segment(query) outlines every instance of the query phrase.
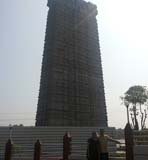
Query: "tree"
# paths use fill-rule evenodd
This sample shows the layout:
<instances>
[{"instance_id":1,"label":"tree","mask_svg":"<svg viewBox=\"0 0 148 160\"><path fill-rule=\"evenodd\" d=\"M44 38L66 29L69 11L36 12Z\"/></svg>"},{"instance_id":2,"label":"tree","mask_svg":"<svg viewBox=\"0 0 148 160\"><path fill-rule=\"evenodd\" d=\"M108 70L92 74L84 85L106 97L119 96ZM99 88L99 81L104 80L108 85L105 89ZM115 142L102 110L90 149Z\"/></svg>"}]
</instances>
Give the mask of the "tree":
<instances>
[{"instance_id":1,"label":"tree","mask_svg":"<svg viewBox=\"0 0 148 160\"><path fill-rule=\"evenodd\" d=\"M125 92L123 97L121 97L121 99L124 104L127 108L128 112L128 116L130 111L130 113L132 122L134 129L138 130L140 125L143 130L145 128L145 124L147 117L148 110L147 106L148 102L148 91L146 87L145 86L141 86L137 85L131 87ZM140 117L140 124L138 122L138 117Z\"/></svg>"}]
</instances>

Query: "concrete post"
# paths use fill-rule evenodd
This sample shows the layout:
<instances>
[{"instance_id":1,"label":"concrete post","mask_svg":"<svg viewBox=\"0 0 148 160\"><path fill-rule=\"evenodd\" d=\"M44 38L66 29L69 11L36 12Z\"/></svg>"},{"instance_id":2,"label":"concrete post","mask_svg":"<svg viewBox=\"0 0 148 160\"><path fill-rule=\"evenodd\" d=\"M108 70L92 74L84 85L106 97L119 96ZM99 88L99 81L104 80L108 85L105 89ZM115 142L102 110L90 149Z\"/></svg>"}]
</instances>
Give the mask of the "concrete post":
<instances>
[{"instance_id":1,"label":"concrete post","mask_svg":"<svg viewBox=\"0 0 148 160\"><path fill-rule=\"evenodd\" d=\"M70 134L70 133L67 132L64 136L63 139L63 160L69 160L69 156L71 155L72 147L71 149L72 145L71 147L72 138Z\"/></svg>"},{"instance_id":2,"label":"concrete post","mask_svg":"<svg viewBox=\"0 0 148 160\"><path fill-rule=\"evenodd\" d=\"M126 160L134 160L134 154L133 149L134 145L134 141L133 137L134 139L133 135L133 131L129 123L127 123L124 131L125 135L125 139L126 151Z\"/></svg>"},{"instance_id":3,"label":"concrete post","mask_svg":"<svg viewBox=\"0 0 148 160\"><path fill-rule=\"evenodd\" d=\"M5 160L11 160L12 158L12 149L13 145L11 139L8 139L8 140L5 147Z\"/></svg>"},{"instance_id":4,"label":"concrete post","mask_svg":"<svg viewBox=\"0 0 148 160\"><path fill-rule=\"evenodd\" d=\"M34 146L34 160L40 160L41 158L41 144L39 140L37 140Z\"/></svg>"}]
</instances>

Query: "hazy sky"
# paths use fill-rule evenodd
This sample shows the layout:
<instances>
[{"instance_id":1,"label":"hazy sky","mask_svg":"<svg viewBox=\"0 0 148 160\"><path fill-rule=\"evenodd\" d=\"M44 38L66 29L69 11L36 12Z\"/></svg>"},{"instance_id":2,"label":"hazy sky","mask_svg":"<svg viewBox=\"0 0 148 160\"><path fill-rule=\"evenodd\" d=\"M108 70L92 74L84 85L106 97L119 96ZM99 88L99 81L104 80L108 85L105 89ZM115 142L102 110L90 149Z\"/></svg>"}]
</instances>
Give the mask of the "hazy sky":
<instances>
[{"instance_id":1,"label":"hazy sky","mask_svg":"<svg viewBox=\"0 0 148 160\"><path fill-rule=\"evenodd\" d=\"M0 0L0 125L5 125L19 123L23 123L26 125L34 124L35 115L37 106L40 77L41 64L43 51L45 31L46 21L48 9L46 5L48 0ZM147 72L148 66L148 47L147 43L148 31L148 24L147 20L148 12L147 8L148 4L148 0L89 0L98 5L98 20L99 34L102 57L103 68L105 88L109 125L119 127L124 127L126 122L126 111L124 106L121 106L120 96L132 85L148 85L148 76Z\"/></svg>"}]
</instances>

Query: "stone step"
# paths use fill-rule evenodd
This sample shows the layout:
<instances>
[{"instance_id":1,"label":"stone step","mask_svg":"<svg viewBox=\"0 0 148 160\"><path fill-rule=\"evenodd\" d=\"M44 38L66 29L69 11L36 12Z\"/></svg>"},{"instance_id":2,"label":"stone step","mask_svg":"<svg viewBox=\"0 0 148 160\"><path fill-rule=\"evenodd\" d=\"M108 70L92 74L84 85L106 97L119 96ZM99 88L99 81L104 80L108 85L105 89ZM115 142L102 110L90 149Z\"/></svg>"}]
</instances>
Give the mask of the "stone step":
<instances>
[{"instance_id":1,"label":"stone step","mask_svg":"<svg viewBox=\"0 0 148 160\"><path fill-rule=\"evenodd\" d=\"M19 156L22 156L21 160L31 160L33 155L34 144L38 138L39 139L40 139L42 146L42 159L45 160L45 158L50 157L61 156L62 154L63 140L63 136L67 130L68 131L70 132L72 136L72 158L78 156L85 157L86 160L86 155L87 139L90 138L92 132L94 131L98 131L101 129L97 127L14 127L12 130L12 140L14 144L14 147L16 147L16 154L14 151L13 155L13 159L11 160L16 160L20 158ZM3 159L4 153L5 144L9 137L9 127L0 127L0 159ZM107 134L108 134L113 137L114 137L115 133L115 129L113 128L105 128ZM116 150L116 145L113 143L109 143L109 151L111 152L115 152Z\"/></svg>"}]
</instances>

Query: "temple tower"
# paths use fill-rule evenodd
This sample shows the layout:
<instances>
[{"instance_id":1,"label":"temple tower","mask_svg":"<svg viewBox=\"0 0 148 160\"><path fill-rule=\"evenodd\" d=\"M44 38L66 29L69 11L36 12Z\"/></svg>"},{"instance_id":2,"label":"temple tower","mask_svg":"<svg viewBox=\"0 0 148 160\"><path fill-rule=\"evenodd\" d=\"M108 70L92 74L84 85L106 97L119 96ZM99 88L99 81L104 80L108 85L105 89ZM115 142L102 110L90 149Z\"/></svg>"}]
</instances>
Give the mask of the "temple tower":
<instances>
[{"instance_id":1,"label":"temple tower","mask_svg":"<svg viewBox=\"0 0 148 160\"><path fill-rule=\"evenodd\" d=\"M36 119L36 126L92 126L107 127L107 117L104 90L103 78L101 60L99 41L98 34L98 30L96 18L97 14L97 10L96 6L91 3L80 0L48 0L48 4L49 10L47 20L47 24L43 57L41 78L39 96L37 112Z\"/></svg>"}]
</instances>

